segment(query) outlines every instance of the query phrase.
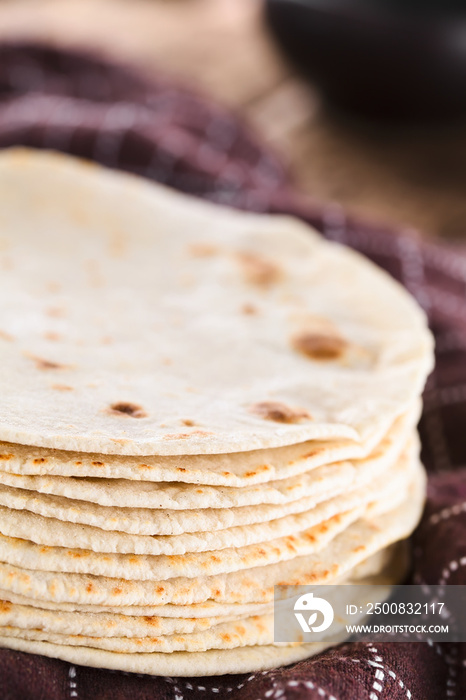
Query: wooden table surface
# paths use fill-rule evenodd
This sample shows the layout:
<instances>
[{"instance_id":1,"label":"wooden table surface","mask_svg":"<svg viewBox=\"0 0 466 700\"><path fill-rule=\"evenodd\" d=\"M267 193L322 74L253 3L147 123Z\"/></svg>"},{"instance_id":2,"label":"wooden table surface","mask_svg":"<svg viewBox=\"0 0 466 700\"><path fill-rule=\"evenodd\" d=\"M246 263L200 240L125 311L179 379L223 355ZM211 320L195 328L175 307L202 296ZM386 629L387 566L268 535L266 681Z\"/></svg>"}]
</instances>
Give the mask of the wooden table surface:
<instances>
[{"instance_id":1,"label":"wooden table surface","mask_svg":"<svg viewBox=\"0 0 466 700\"><path fill-rule=\"evenodd\" d=\"M60 43L99 48L187 80L243 114L290 165L300 187L318 199L337 201L352 210L377 219L401 224L449 237L466 238L466 126L447 129L418 129L403 133L389 128L357 126L331 116L321 104L316 90L301 80L278 52L262 20L262 0L1 0L0 5L0 36L46 38Z\"/></svg>"}]
</instances>

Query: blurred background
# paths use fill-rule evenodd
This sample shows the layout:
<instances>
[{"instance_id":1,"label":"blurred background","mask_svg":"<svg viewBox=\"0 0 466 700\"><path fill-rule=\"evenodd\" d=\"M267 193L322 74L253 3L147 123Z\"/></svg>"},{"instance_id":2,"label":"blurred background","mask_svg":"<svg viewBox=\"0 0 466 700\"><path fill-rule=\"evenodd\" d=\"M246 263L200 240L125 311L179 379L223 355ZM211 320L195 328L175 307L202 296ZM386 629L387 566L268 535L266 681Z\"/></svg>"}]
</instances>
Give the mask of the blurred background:
<instances>
[{"instance_id":1,"label":"blurred background","mask_svg":"<svg viewBox=\"0 0 466 700\"><path fill-rule=\"evenodd\" d=\"M0 38L40 38L61 45L102 50L120 59L128 59L150 71L164 73L197 88L244 116L260 135L286 162L300 188L317 200L338 202L353 212L389 223L401 224L452 239L466 238L466 32L461 3L407 0L261 0L0 0Z\"/></svg>"}]
</instances>

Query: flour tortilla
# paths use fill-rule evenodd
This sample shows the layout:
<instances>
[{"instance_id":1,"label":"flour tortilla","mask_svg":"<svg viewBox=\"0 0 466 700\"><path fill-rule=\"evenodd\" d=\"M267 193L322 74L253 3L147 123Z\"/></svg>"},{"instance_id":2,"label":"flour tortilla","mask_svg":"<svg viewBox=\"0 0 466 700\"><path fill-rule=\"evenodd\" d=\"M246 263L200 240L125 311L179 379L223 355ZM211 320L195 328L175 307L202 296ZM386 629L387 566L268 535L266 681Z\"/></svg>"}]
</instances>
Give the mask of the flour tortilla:
<instances>
[{"instance_id":1,"label":"flour tortilla","mask_svg":"<svg viewBox=\"0 0 466 700\"><path fill-rule=\"evenodd\" d=\"M213 648L230 648L237 646L274 643L273 616L275 612L272 607L267 612L246 616L229 616L195 619L178 619L158 617L129 617L119 614L105 614L53 611L4 602L0 603L0 632L2 636L21 637L25 639L47 641L58 644L96 647L113 651L138 653L152 651L171 653L175 651L197 651ZM406 569L397 546L384 559L379 557L377 566L380 570L363 578L364 590L368 585L378 586L374 602L384 599L393 584L401 581ZM359 589L349 589L349 603L361 603ZM354 583L352 573L339 583ZM324 597L326 591L332 596L332 585L322 589ZM293 598L284 602L288 609L293 603ZM296 637L295 642L303 642L302 637Z\"/></svg>"},{"instance_id":2,"label":"flour tortilla","mask_svg":"<svg viewBox=\"0 0 466 700\"><path fill-rule=\"evenodd\" d=\"M0 589L0 598L3 604L13 603L14 605L25 606L29 609L37 608L41 611L50 611L54 613L73 613L84 617L89 621L89 615L101 614L127 618L134 620L141 617L149 619L157 618L163 622L167 619L189 620L203 618L211 619L232 617L238 619L247 616L270 613L273 609L273 602L258 604L219 603L212 601L184 606L170 604L155 606L105 606L70 603L63 602L59 604L49 601L32 598ZM408 567L409 561L405 540L380 549L331 583L355 583L368 582L368 576L371 583L392 584L395 576L397 581L401 580Z\"/></svg>"},{"instance_id":3,"label":"flour tortilla","mask_svg":"<svg viewBox=\"0 0 466 700\"><path fill-rule=\"evenodd\" d=\"M151 563L151 557L158 556L156 568L159 572L162 561L169 561L181 568L191 557L182 555L192 552L208 552L205 556L196 558L207 567L222 560L232 548L250 548L243 550L249 554L238 557L251 565L251 552L256 551L261 557L264 544L279 537L288 538L295 533L317 527L325 521L333 519L332 529L340 527L337 516L360 509L372 501L388 501L393 493L404 496L410 472L418 468L418 445L413 441L390 472L390 478L337 497L316 505L312 504L309 510L267 522L210 532L187 533L173 536L161 536L129 535L125 533L106 531L95 527L64 522L51 518L46 518L24 511L0 507L0 534L17 540L9 545L4 536L0 541L4 556L25 559L27 568L39 560L53 562L51 571L72 566L82 571L90 565L105 568L105 575L114 575L123 568L129 578L154 577L154 567ZM285 539L282 546L292 553L294 546L291 539ZM23 545L20 540L30 540L43 548ZM77 550L63 549L69 541L73 541ZM94 557L90 552L103 552L106 556ZM53 551L52 547L61 547L58 557ZM161 559L159 555L169 555L171 559ZM151 555L145 558L125 555ZM224 554L220 556L218 550L223 550ZM103 573L99 570L92 573Z\"/></svg>"},{"instance_id":4,"label":"flour tortilla","mask_svg":"<svg viewBox=\"0 0 466 700\"><path fill-rule=\"evenodd\" d=\"M39 629L34 630L30 629L26 630L13 626L7 626L0 628L0 636L35 641L43 641L59 644L86 647L93 647L120 653L171 653L179 651L200 652L212 649L228 649L246 646L274 644L274 619L273 614L268 615L258 616L223 623L207 630L190 634L178 634L164 637L154 635L141 638L129 637L87 637L79 635L60 634ZM295 643L303 640L298 638Z\"/></svg>"},{"instance_id":5,"label":"flour tortilla","mask_svg":"<svg viewBox=\"0 0 466 700\"><path fill-rule=\"evenodd\" d=\"M101 636L110 637L131 637L138 638L198 633L227 622L242 619L248 615L228 615L213 617L184 618L164 617L149 615L134 616L111 613L53 611L40 608L25 604L16 604L6 601L0 601L0 630L6 627L14 627L26 630L42 630L62 634L81 635L95 637Z\"/></svg>"},{"instance_id":6,"label":"flour tortilla","mask_svg":"<svg viewBox=\"0 0 466 700\"><path fill-rule=\"evenodd\" d=\"M161 581L137 581L77 574L61 574L24 569L6 564L0 564L0 589L20 595L58 603L74 603L86 605L121 606L152 606L168 604L190 605L211 600L221 603L266 603L271 601L274 585L285 583L292 585L325 583L342 576L372 554L411 533L420 518L425 495L425 475L420 469L412 484L408 498L398 508L383 515L357 521L332 540L328 546L318 553L308 556L298 556L292 560L232 573L191 579L182 577Z\"/></svg>"},{"instance_id":7,"label":"flour tortilla","mask_svg":"<svg viewBox=\"0 0 466 700\"><path fill-rule=\"evenodd\" d=\"M181 552L180 545L186 533L205 533L205 549L211 548L209 543L217 531L232 529L237 533L242 532L250 536L260 529L261 524L314 509L319 504L341 494L341 488L336 488L336 493L324 492L313 494L285 504L248 506L226 509L206 509L183 511L156 510L147 508L129 508L105 507L62 497L45 495L0 485L0 505L11 509L31 512L49 518L96 527L101 529L137 535L155 535L168 536L165 542L174 542L178 545L176 551ZM378 486L385 473L388 480L401 471L397 466L402 451L414 439L410 436L405 443L394 444L387 450L379 450L369 458L363 461L351 490L352 494L359 491L366 493L371 487L373 481ZM407 484L400 474L401 486ZM224 537L227 543L227 532ZM236 539L239 547L240 540Z\"/></svg>"},{"instance_id":8,"label":"flour tortilla","mask_svg":"<svg viewBox=\"0 0 466 700\"><path fill-rule=\"evenodd\" d=\"M45 474L55 476L98 477L102 479L123 479L131 481L176 482L200 485L225 486L243 489L255 485L288 478L308 472L321 466L350 459L363 459L369 456L387 435L394 424L397 433L418 419L421 403L417 400L393 422L388 422L371 433L367 440L358 443L351 440L315 440L275 449L265 449L239 453L207 455L149 456L144 458L113 456L49 450L28 446L0 443L0 464L2 471L18 475L38 475Z\"/></svg>"},{"instance_id":9,"label":"flour tortilla","mask_svg":"<svg viewBox=\"0 0 466 700\"><path fill-rule=\"evenodd\" d=\"M0 561L31 569L72 573L83 573L114 578L122 577L129 580L161 580L178 576L201 576L228 572L292 558L296 555L318 550L345 527L359 517L360 513L371 503L372 513L376 507L381 512L391 508L395 498L395 506L405 498L408 492L403 480L415 475L416 463L410 465L405 458L400 463L392 479L377 488L354 493L323 503L303 514L255 526L257 533L251 533L252 528L235 528L240 532L224 531L218 533L226 538L216 542L200 544L207 551L187 552L183 554L142 555L94 552L87 549L58 546L39 544L20 538L28 526L20 533L13 526L10 530L15 536L0 535ZM62 543L67 541L67 533L63 532L59 522L45 521L56 533L56 539ZM32 531L35 539L49 540L45 534L37 534L41 523L37 523ZM160 545L161 538L151 539L153 545L159 543L159 551L164 551ZM167 539L178 540L181 536Z\"/></svg>"},{"instance_id":10,"label":"flour tortilla","mask_svg":"<svg viewBox=\"0 0 466 700\"><path fill-rule=\"evenodd\" d=\"M140 615L126 615L121 613L68 611L57 609L46 609L31 605L24 599L20 604L0 600L0 628L11 627L23 630L39 630L56 634L85 636L89 637L130 638L164 637L174 635L188 635L219 627L226 622L236 621L252 616L273 614L273 605L259 606L248 613L229 609L231 614L214 617L196 617L192 618ZM362 583L361 577L365 585L391 585L402 580L406 569L405 547L397 546L373 556L371 561L366 563L358 579L358 571L354 570L339 583ZM165 606L164 613L171 606Z\"/></svg>"},{"instance_id":11,"label":"flour tortilla","mask_svg":"<svg viewBox=\"0 0 466 700\"><path fill-rule=\"evenodd\" d=\"M108 635L97 629L97 635L84 635L71 632L66 625L63 630L57 631L57 626L53 620L50 625L43 619L38 618L36 628L31 626L30 614L26 620L26 626L20 627L19 622L24 621L19 614L19 620L11 625L4 623L0 614L0 634L5 637L20 638L33 641L45 641L60 645L90 647L121 653L171 653L179 651L197 652L212 649L230 649L244 646L261 645L291 646L304 641L302 630L296 630L293 637L288 639L286 643L275 642L274 627L274 618L277 611L268 614L251 616L240 619L222 621L208 628L188 633L165 635L151 633L141 637L131 634L127 636ZM365 586L363 591L359 589L349 589L346 604L356 604L359 610L360 605L368 602L368 592ZM386 600L392 589L391 584L372 588L369 593L370 599L374 604ZM317 595L330 596L330 602L334 601L338 605L342 605L337 591L328 586L318 589ZM294 598L286 602L282 614L293 614ZM324 641L330 634L324 632L315 636L315 641ZM361 612L360 621L365 616Z\"/></svg>"},{"instance_id":12,"label":"flour tortilla","mask_svg":"<svg viewBox=\"0 0 466 700\"><path fill-rule=\"evenodd\" d=\"M311 460L310 469L298 475L257 485L248 484L242 487L194 485L185 483L140 481L136 483L128 479L89 478L49 475L23 475L0 470L0 484L45 494L93 503L106 507L178 510L228 509L268 504L283 505L307 496L328 493L338 494L365 482L391 461L391 455L398 454L419 419L421 402L416 402L408 413L398 418L374 449L363 459L339 461L314 467L315 460ZM247 508L252 517L257 517L258 508ZM171 520L176 519L176 513L170 513ZM247 462L250 455L245 454L244 458ZM286 448L278 448L282 453Z\"/></svg>"},{"instance_id":13,"label":"flour tortilla","mask_svg":"<svg viewBox=\"0 0 466 700\"><path fill-rule=\"evenodd\" d=\"M419 396L433 362L432 341L423 312L405 290L388 275L352 250L323 240L306 225L290 218L242 213L188 197L142 179L81 162L65 155L14 149L0 154L0 218L2 242L0 292L1 363L0 368L0 438L6 442L82 452L135 455L172 455L232 453L320 439L363 441L383 426L383 430Z\"/></svg>"},{"instance_id":14,"label":"flour tortilla","mask_svg":"<svg viewBox=\"0 0 466 700\"><path fill-rule=\"evenodd\" d=\"M0 505L16 510L25 510L47 517L51 517L68 522L89 525L103 529L139 535L178 535L191 532L212 532L224 529L261 523L308 510L320 503L345 492L362 489L376 477L380 479L383 474L397 462L408 441L414 439L403 432L387 438L381 442L370 456L351 465L353 479L348 485L344 478L340 481L334 471L329 478L325 472L316 479L301 479L301 484L307 481L308 491L300 498L279 504L259 504L254 508L247 506L227 508L190 509L186 511L144 508L127 508L122 502L119 507L102 506L60 496L36 493L29 490L0 485ZM340 465L344 474L346 463L337 463L335 472Z\"/></svg>"},{"instance_id":15,"label":"flour tortilla","mask_svg":"<svg viewBox=\"0 0 466 700\"><path fill-rule=\"evenodd\" d=\"M320 653L329 647L343 641L344 637L326 642L293 646L255 646L226 650L212 650L204 652L175 652L171 654L156 653L148 654L124 654L88 648L67 646L0 636L0 646L59 659L80 665L154 675L198 677L229 674L237 674L270 669L296 662Z\"/></svg>"}]
</instances>

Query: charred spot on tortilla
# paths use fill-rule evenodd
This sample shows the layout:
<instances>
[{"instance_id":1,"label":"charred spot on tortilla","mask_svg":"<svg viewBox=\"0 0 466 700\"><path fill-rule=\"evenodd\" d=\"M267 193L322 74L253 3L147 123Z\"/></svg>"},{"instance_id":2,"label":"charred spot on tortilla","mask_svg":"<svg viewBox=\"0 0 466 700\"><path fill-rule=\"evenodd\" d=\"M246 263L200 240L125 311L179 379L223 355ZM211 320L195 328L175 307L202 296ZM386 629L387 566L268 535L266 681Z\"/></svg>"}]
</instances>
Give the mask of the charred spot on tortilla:
<instances>
[{"instance_id":1,"label":"charred spot on tortilla","mask_svg":"<svg viewBox=\"0 0 466 700\"><path fill-rule=\"evenodd\" d=\"M347 341L339 335L322 332L305 332L293 337L291 341L292 347L297 351L311 359L319 361L334 361L339 359L343 356L349 345Z\"/></svg>"},{"instance_id":2,"label":"charred spot on tortilla","mask_svg":"<svg viewBox=\"0 0 466 700\"><path fill-rule=\"evenodd\" d=\"M281 402L267 401L254 404L250 408L251 412L267 420L283 423L298 423L305 420L312 420L312 418L308 411L302 408L295 407L291 407Z\"/></svg>"},{"instance_id":3,"label":"charred spot on tortilla","mask_svg":"<svg viewBox=\"0 0 466 700\"><path fill-rule=\"evenodd\" d=\"M26 357L31 360L35 363L37 369L46 371L51 370L59 370L68 369L69 366L61 364L57 362L53 361L40 357L26 353Z\"/></svg>"},{"instance_id":4,"label":"charred spot on tortilla","mask_svg":"<svg viewBox=\"0 0 466 700\"><path fill-rule=\"evenodd\" d=\"M147 416L147 414L142 407L136 404L129 402L116 402L110 406L110 412L113 414L120 414L129 416L135 418L143 418Z\"/></svg>"}]
</instances>

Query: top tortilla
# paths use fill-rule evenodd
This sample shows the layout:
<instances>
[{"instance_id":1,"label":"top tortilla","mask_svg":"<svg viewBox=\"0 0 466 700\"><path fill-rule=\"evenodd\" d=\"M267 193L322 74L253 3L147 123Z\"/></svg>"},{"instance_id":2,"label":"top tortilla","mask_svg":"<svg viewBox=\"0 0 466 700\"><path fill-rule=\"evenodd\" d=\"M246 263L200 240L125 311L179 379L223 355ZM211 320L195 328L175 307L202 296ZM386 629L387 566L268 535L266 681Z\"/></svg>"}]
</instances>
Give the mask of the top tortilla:
<instances>
[{"instance_id":1,"label":"top tortilla","mask_svg":"<svg viewBox=\"0 0 466 700\"><path fill-rule=\"evenodd\" d=\"M0 440L57 449L124 455L164 455L230 453L287 445L312 439L348 439L359 442L406 410L420 393L432 364L432 343L423 313L402 287L361 256L337 244L325 242L308 227L290 218L241 213L187 197L133 176L117 173L58 154L14 149L0 154Z\"/></svg>"}]
</instances>

